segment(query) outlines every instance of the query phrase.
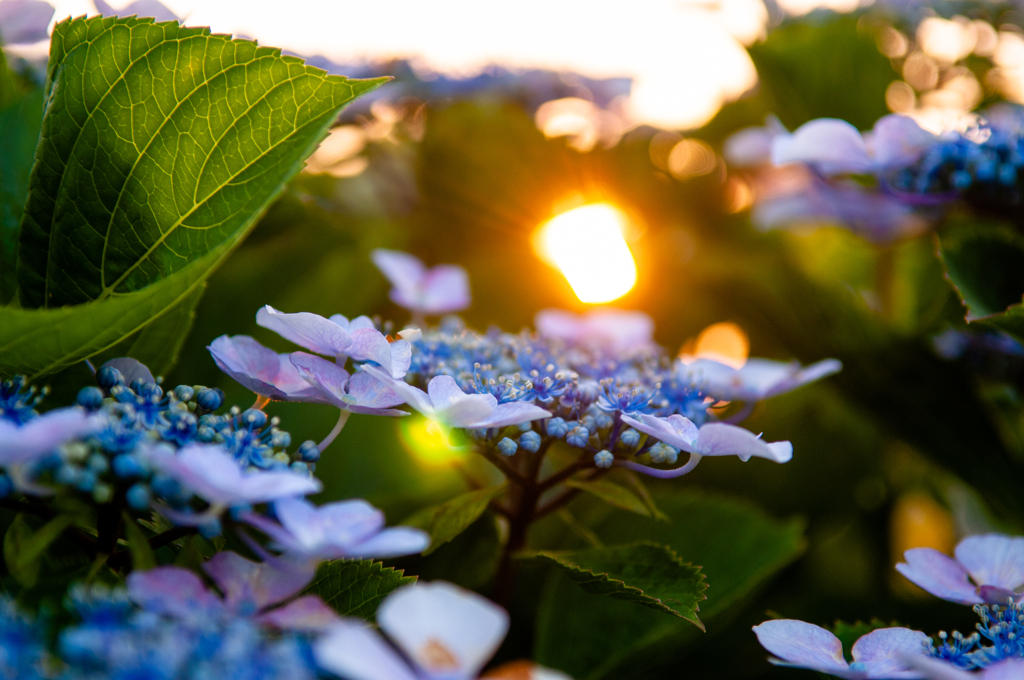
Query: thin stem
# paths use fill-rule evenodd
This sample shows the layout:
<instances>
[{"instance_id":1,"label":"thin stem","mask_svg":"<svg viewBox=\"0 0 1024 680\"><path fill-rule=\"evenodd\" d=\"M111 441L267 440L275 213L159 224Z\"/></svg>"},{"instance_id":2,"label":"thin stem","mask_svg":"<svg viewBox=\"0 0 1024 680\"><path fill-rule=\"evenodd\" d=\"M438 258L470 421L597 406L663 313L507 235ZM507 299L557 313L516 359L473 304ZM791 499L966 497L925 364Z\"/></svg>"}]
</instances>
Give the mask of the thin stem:
<instances>
[{"instance_id":1,"label":"thin stem","mask_svg":"<svg viewBox=\"0 0 1024 680\"><path fill-rule=\"evenodd\" d=\"M654 469L632 461L615 460L614 465L618 467L623 467L653 477L664 479L674 478L682 476L693 470L697 465L701 458L701 454L691 453L688 461L685 465L678 468L667 470Z\"/></svg>"},{"instance_id":2,"label":"thin stem","mask_svg":"<svg viewBox=\"0 0 1024 680\"><path fill-rule=\"evenodd\" d=\"M483 457L494 465L508 478L514 480L517 484L525 486L532 484L533 482L512 467L503 458L491 451L482 447L479 451Z\"/></svg>"},{"instance_id":3,"label":"thin stem","mask_svg":"<svg viewBox=\"0 0 1024 680\"><path fill-rule=\"evenodd\" d=\"M544 479L539 482L539 488L543 491L547 490L571 477L576 473L595 466L591 458L581 457L580 459Z\"/></svg>"},{"instance_id":4,"label":"thin stem","mask_svg":"<svg viewBox=\"0 0 1024 680\"><path fill-rule=\"evenodd\" d=\"M533 518L536 520L564 507L583 491L577 488L567 488L554 498L537 508ZM587 477L586 481L591 481L600 477L607 473L608 469L596 469Z\"/></svg>"},{"instance_id":5,"label":"thin stem","mask_svg":"<svg viewBox=\"0 0 1024 680\"><path fill-rule=\"evenodd\" d=\"M340 412L339 418L336 424L332 430L322 442L318 445L318 449L321 453L334 441L345 425L351 413L350 411L342 409Z\"/></svg>"},{"instance_id":6,"label":"thin stem","mask_svg":"<svg viewBox=\"0 0 1024 680\"><path fill-rule=\"evenodd\" d=\"M265 406L270 403L270 398L258 394L254 404L249 408L262 411Z\"/></svg>"}]
</instances>

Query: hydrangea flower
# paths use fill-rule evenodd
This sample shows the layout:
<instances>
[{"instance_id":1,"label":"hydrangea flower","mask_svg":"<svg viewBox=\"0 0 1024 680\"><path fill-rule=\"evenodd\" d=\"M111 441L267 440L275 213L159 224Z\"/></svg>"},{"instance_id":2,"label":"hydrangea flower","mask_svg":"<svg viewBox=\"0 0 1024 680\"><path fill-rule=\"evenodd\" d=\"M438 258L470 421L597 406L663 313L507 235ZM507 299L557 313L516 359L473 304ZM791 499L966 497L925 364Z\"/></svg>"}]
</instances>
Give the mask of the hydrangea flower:
<instances>
[{"instance_id":1,"label":"hydrangea flower","mask_svg":"<svg viewBox=\"0 0 1024 680\"><path fill-rule=\"evenodd\" d=\"M316 356L301 352L291 353L289 360L300 377L308 384L313 386L323 395L325 402L333 404L342 410L371 415L398 416L408 415L405 411L390 408L404 403L404 398L370 374L361 372L352 375L336 364Z\"/></svg>"},{"instance_id":2,"label":"hydrangea flower","mask_svg":"<svg viewBox=\"0 0 1024 680\"><path fill-rule=\"evenodd\" d=\"M289 354L278 354L265 347L249 336L229 336L225 335L216 339L207 347L219 368L243 386L260 396L277 401L289 401L315 403L332 403L330 397L304 379L291 361Z\"/></svg>"},{"instance_id":3,"label":"hydrangea flower","mask_svg":"<svg viewBox=\"0 0 1024 680\"><path fill-rule=\"evenodd\" d=\"M0 4L0 44L5 45L31 44L48 39L48 27L55 11L53 6L42 0L3 0Z\"/></svg>"},{"instance_id":4,"label":"hydrangea flower","mask_svg":"<svg viewBox=\"0 0 1024 680\"><path fill-rule=\"evenodd\" d=\"M83 409L76 406L54 410L29 420L23 425L11 420L0 418L0 467L11 467L28 463L54 451L59 446L74 439L86 436L99 430L107 423L106 416L88 413Z\"/></svg>"},{"instance_id":5,"label":"hydrangea flower","mask_svg":"<svg viewBox=\"0 0 1024 680\"><path fill-rule=\"evenodd\" d=\"M384 513L362 500L351 500L325 504L319 507L301 499L293 498L280 500L274 503L274 513L278 521L274 522L260 515L249 513L245 519L272 539L289 557L318 560L340 559L344 558L379 559L402 556L422 552L430 543L429 535L418 529L407 527L385 528Z\"/></svg>"},{"instance_id":6,"label":"hydrangea flower","mask_svg":"<svg viewBox=\"0 0 1024 680\"><path fill-rule=\"evenodd\" d=\"M439 265L429 269L415 256L397 251L376 248L371 254L372 260L393 286L389 294L392 301L416 314L429 315L441 315L461 311L470 305L470 297L468 277L464 269L454 265Z\"/></svg>"},{"instance_id":7,"label":"hydrangea flower","mask_svg":"<svg viewBox=\"0 0 1024 680\"><path fill-rule=\"evenodd\" d=\"M474 680L501 643L508 629L510 619L503 609L478 595L444 582L416 583L400 589L387 596L376 615L378 626L400 652L380 635L360 621L345 619L314 644L314 655L320 667L351 680Z\"/></svg>"},{"instance_id":8,"label":"hydrangea flower","mask_svg":"<svg viewBox=\"0 0 1024 680\"><path fill-rule=\"evenodd\" d=\"M535 324L538 334L544 338L561 341L571 345L589 346L613 352L634 351L649 348L653 345L654 323L650 316L641 312L608 308L594 310L580 316L564 310L554 309L542 310L535 315Z\"/></svg>"},{"instance_id":9,"label":"hydrangea flower","mask_svg":"<svg viewBox=\"0 0 1024 680\"><path fill-rule=\"evenodd\" d=\"M761 457L780 463L788 462L792 457L792 443L785 441L768 443L745 429L725 423L707 423L699 427L686 418L677 414L666 418L645 414L637 414L636 418L624 415L620 418L624 423L669 445L699 457L708 456L736 455L745 462L753 456Z\"/></svg>"},{"instance_id":10,"label":"hydrangea flower","mask_svg":"<svg viewBox=\"0 0 1024 680\"><path fill-rule=\"evenodd\" d=\"M501 404L490 394L467 394L460 389L454 378L446 375L435 376L431 379L425 392L400 380L396 380L382 370L372 365L363 365L362 369L370 374L403 398L412 407L426 416L449 427L475 429L498 428L538 419L548 418L552 415L549 411L525 402L512 402Z\"/></svg>"},{"instance_id":11,"label":"hydrangea flower","mask_svg":"<svg viewBox=\"0 0 1024 680\"><path fill-rule=\"evenodd\" d=\"M754 402L789 392L805 385L841 371L842 363L835 359L826 359L805 367L796 362L780 362L751 357L740 369L709 359L697 359L689 363L678 363L677 368L681 377L696 386L703 392L720 400Z\"/></svg>"},{"instance_id":12,"label":"hydrangea flower","mask_svg":"<svg viewBox=\"0 0 1024 680\"><path fill-rule=\"evenodd\" d=\"M314 595L301 596L281 607L275 607L303 590L315 575L315 564L293 563L282 560L260 563L250 561L231 551L224 551L216 554L202 566L224 596L223 600L210 590L194 572L180 567L167 566L131 573L127 580L128 593L132 600L146 611L187 621L234 616L251 616L259 623L285 630L313 631L325 629L339 620L335 612Z\"/></svg>"},{"instance_id":13,"label":"hydrangea flower","mask_svg":"<svg viewBox=\"0 0 1024 680\"><path fill-rule=\"evenodd\" d=\"M247 471L220 445L191 444L175 452L163 446L153 447L147 454L148 463L155 469L179 483L194 494L218 509L236 505L261 503L319 492L322 487L318 479L287 470Z\"/></svg>"},{"instance_id":14,"label":"hydrangea flower","mask_svg":"<svg viewBox=\"0 0 1024 680\"><path fill-rule=\"evenodd\" d=\"M896 565L897 570L916 585L941 598L962 604L1006 604L1008 598L1018 602L1024 601L1024 537L1012 537L995 534L968 536L957 545L954 559L932 548L913 548L904 553L905 561Z\"/></svg>"},{"instance_id":15,"label":"hydrangea flower","mask_svg":"<svg viewBox=\"0 0 1024 680\"><path fill-rule=\"evenodd\" d=\"M775 665L805 668L851 680L921 678L921 674L911 669L907 658L924 655L931 642L924 633L904 628L883 628L870 632L856 641L851 650L853 664L844 659L841 641L833 634L819 626L796 620L780 619L765 622L752 628L761 645L775 656L769 660Z\"/></svg>"}]
</instances>

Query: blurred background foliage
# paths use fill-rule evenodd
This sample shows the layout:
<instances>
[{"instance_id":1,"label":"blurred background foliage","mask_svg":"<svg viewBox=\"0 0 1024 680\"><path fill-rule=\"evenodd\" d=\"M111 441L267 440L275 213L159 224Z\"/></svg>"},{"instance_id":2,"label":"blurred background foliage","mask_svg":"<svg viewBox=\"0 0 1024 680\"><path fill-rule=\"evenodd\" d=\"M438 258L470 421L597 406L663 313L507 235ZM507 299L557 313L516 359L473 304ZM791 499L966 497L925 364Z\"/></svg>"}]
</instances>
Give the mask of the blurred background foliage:
<instances>
[{"instance_id":1,"label":"blurred background foliage","mask_svg":"<svg viewBox=\"0 0 1024 680\"><path fill-rule=\"evenodd\" d=\"M749 195L720 157L724 137L773 113L789 129L818 116L838 116L865 130L891 109L891 89L903 62L882 52L886 26L866 16L821 12L776 28L749 50L761 82L752 94L724 107L707 125L684 135L641 125L608 144L581 144L579 136L545 136L533 109L514 94L378 100L339 121L332 153L322 150L261 220L251 235L209 280L168 382L220 386L230 402L247 408L254 397L215 368L205 346L220 334L248 334L280 352L291 349L279 337L255 325L255 311L265 303L285 311L376 315L401 325L409 319L387 299L387 284L368 259L374 247L408 250L430 263L456 263L468 270L475 300L464 318L470 327L515 330L529 326L536 311L549 306L585 310L562 275L538 257L532 238L541 223L570 208L597 200L614 204L631 218L629 241L639 272L637 285L614 305L647 312L655 319L657 342L679 349L712 323L735 322L749 337L751 355L808 362L835 356L846 365L841 375L761 404L747 426L770 440L792 439L796 455L787 466L723 459L676 481L647 483L670 522L624 513L585 496L536 526L530 540L539 547L652 538L705 567L710 589L701 610L707 633L644 608L587 594L543 570L525 567L502 659L531 655L578 678L669 677L775 678L790 672L769 666L749 627L772 615L823 623L879 618L930 631L938 620L948 629L969 626L971 611L925 596L893 571L904 549L921 544L949 550L960 535L990 529L1020 531L1023 516L1024 426L1020 416L1020 370L997 382L970 366L938 357L930 338L946 329L964 327L964 309L944 276L931 236L877 248L838 228L760 234L748 222ZM362 496L387 512L390 523L464 491L463 479L451 468L417 453L417 444L394 419L354 417L316 470L326 486L318 502ZM395 561L411 573L483 588L492 573L502 527L489 512L462 535L430 556ZM337 418L332 407L274 403L267 409L297 441L322 438ZM88 378L83 367L53 376L54 402ZM672 152L686 142L689 155Z\"/></svg>"}]
</instances>

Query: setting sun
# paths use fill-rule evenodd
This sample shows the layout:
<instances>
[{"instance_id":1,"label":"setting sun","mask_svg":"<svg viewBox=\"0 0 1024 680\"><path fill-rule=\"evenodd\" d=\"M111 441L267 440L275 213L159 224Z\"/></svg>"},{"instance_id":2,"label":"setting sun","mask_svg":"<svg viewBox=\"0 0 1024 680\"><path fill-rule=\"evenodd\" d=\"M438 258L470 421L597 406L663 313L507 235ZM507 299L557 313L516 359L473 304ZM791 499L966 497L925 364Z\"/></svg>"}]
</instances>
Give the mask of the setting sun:
<instances>
[{"instance_id":1,"label":"setting sun","mask_svg":"<svg viewBox=\"0 0 1024 680\"><path fill-rule=\"evenodd\" d=\"M606 303L621 297L632 289L637 279L637 268L632 254L623 234L627 219L621 211L605 202L581 206L556 216L542 226L537 238L537 248L543 258L561 271L580 300L586 303Z\"/></svg>"}]
</instances>

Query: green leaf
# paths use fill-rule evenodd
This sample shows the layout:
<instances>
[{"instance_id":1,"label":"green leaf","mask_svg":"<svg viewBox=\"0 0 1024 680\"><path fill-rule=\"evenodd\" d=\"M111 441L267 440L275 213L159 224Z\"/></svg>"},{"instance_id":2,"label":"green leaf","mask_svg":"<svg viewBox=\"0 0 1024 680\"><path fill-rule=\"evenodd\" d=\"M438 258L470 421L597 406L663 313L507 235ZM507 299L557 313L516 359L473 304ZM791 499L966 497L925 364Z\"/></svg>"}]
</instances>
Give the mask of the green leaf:
<instances>
[{"instance_id":1,"label":"green leaf","mask_svg":"<svg viewBox=\"0 0 1024 680\"><path fill-rule=\"evenodd\" d=\"M586 592L636 603L690 621L703 631L704 625L697 616L698 603L706 598L704 591L707 587L700 569L682 561L671 548L649 542L643 542L630 545L599 548L569 552L540 552L528 558L554 564Z\"/></svg>"},{"instance_id":2,"label":"green leaf","mask_svg":"<svg viewBox=\"0 0 1024 680\"><path fill-rule=\"evenodd\" d=\"M123 521L128 547L131 554L133 570L147 570L157 566L157 561L154 553L145 534L140 527L126 511L123 515Z\"/></svg>"},{"instance_id":3,"label":"green leaf","mask_svg":"<svg viewBox=\"0 0 1024 680\"><path fill-rule=\"evenodd\" d=\"M0 204L0 305L6 304L13 299L17 287L16 270L19 232L28 191L30 173L40 132L43 112L43 90L38 88L0 110Z\"/></svg>"},{"instance_id":4,"label":"green leaf","mask_svg":"<svg viewBox=\"0 0 1024 680\"><path fill-rule=\"evenodd\" d=\"M953 285L967 309L967 321L973 321L1006 312L1009 307L1020 304L1024 295L1024 239L1008 226L995 223L954 224L940 232L939 252L946 269L946 276Z\"/></svg>"},{"instance_id":5,"label":"green leaf","mask_svg":"<svg viewBox=\"0 0 1024 680\"><path fill-rule=\"evenodd\" d=\"M676 553L699 564L709 586L706 600L701 603L700 617L713 630L722 617L734 610L773 574L797 557L803 549L802 526L798 521L781 522L770 518L749 504L715 495L677 491L675 495L655 494L658 504L673 522L639 524L628 515L613 512L595 530L607 544L645 539L671 547ZM701 633L689 623L614 599L593 597L571 583L563 573L553 573L543 591L536 629L535 656L538 663L562 670L578 680L642 676L641 669L669 667L678 662Z\"/></svg>"},{"instance_id":6,"label":"green leaf","mask_svg":"<svg viewBox=\"0 0 1024 680\"><path fill-rule=\"evenodd\" d=\"M20 585L27 588L33 587L39 578L40 561L45 550L60 537L61 533L75 521L71 515L60 515L45 524L34 532L25 520L23 514L18 514L4 537L4 558L10 572Z\"/></svg>"},{"instance_id":7,"label":"green leaf","mask_svg":"<svg viewBox=\"0 0 1024 680\"><path fill-rule=\"evenodd\" d=\"M21 230L18 281L23 306L35 308L78 304L143 290L218 248L239 242L316 146L345 104L385 80L352 80L326 74L274 49L170 22L156 24L150 19L92 17L66 20L53 29L46 95L46 111Z\"/></svg>"},{"instance_id":8,"label":"green leaf","mask_svg":"<svg viewBox=\"0 0 1024 680\"><path fill-rule=\"evenodd\" d=\"M463 532L428 556L412 556L404 558L401 563L405 570L416 574L423 580L446 580L468 589L480 589L490 583L499 566L502 550L502 534L496 514L487 510Z\"/></svg>"},{"instance_id":9,"label":"green leaf","mask_svg":"<svg viewBox=\"0 0 1024 680\"><path fill-rule=\"evenodd\" d=\"M487 508L491 500L500 492L504 490L504 484L465 493L458 496L441 505L419 511L405 520L402 524L423 529L431 536L431 545L422 555L429 555L439 547L459 535L479 518Z\"/></svg>"},{"instance_id":10,"label":"green leaf","mask_svg":"<svg viewBox=\"0 0 1024 680\"><path fill-rule=\"evenodd\" d=\"M384 567L381 563L368 560L334 560L320 565L315 578L305 592L317 595L336 610L341 616L353 616L372 621L379 604L389 593L398 588L416 582L416 576L405 576L402 571Z\"/></svg>"},{"instance_id":11,"label":"green leaf","mask_svg":"<svg viewBox=\"0 0 1024 680\"><path fill-rule=\"evenodd\" d=\"M601 479L589 481L570 479L565 482L566 486L586 492L617 508L645 516L652 517L652 508L647 504L632 491L606 479Z\"/></svg>"}]
</instances>

